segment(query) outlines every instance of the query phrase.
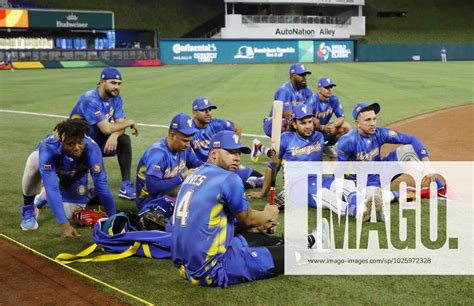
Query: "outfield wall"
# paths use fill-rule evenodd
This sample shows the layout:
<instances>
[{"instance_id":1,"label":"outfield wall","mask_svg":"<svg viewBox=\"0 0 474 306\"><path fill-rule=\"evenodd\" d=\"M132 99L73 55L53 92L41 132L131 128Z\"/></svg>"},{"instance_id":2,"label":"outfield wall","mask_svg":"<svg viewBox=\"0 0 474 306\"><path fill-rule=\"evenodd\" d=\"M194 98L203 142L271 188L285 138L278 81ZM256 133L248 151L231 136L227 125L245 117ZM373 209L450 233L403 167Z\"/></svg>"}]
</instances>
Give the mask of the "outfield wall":
<instances>
[{"instance_id":1,"label":"outfield wall","mask_svg":"<svg viewBox=\"0 0 474 306\"><path fill-rule=\"evenodd\" d=\"M357 54L356 59L361 62L374 61L441 61L440 52L444 47L447 51L447 56L448 60L474 60L474 43L448 43L444 44L357 44Z\"/></svg>"},{"instance_id":2,"label":"outfield wall","mask_svg":"<svg viewBox=\"0 0 474 306\"><path fill-rule=\"evenodd\" d=\"M325 62L354 61L354 42L350 40L238 40L160 40L160 58L164 64L229 64L256 63Z\"/></svg>"}]
</instances>

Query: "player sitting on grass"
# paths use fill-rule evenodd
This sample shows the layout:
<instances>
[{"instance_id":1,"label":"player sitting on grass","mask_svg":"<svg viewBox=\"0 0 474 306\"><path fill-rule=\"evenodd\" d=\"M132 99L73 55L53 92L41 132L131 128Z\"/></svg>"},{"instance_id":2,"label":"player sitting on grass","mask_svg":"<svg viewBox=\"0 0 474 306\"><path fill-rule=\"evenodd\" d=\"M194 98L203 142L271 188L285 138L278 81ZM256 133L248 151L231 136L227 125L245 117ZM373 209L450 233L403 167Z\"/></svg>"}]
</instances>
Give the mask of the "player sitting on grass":
<instances>
[{"instance_id":1,"label":"player sitting on grass","mask_svg":"<svg viewBox=\"0 0 474 306\"><path fill-rule=\"evenodd\" d=\"M86 206L88 199L87 193L88 187L88 174L90 173L98 196L108 215L115 214L115 203L107 181L107 176L103 164L101 151L97 144L88 136L89 126L85 121L77 119L69 119L58 124L54 129L53 133L47 136L28 157L22 180L22 187L24 202L22 210L22 217L21 228L25 231L38 229L37 214L34 204L35 193L39 188L42 180L46 195L47 201L60 227L61 237L71 237L78 236L78 232L71 226L68 220L76 208Z\"/></svg>"},{"instance_id":2,"label":"player sitting on grass","mask_svg":"<svg viewBox=\"0 0 474 306\"><path fill-rule=\"evenodd\" d=\"M341 137L338 143L338 161L345 161L429 161L428 151L420 140L414 136L402 133L386 128L377 127L376 124L377 115L380 110L380 105L376 103L369 104L365 103L357 103L354 108L352 114L357 127ZM438 195L445 198L446 192L446 186L433 174L426 175L430 181L436 181L438 188ZM381 148L385 143L394 144L404 144L393 151L384 157L381 157ZM380 187L379 177L374 175L368 176L368 186ZM379 216L383 219L383 213Z\"/></svg>"},{"instance_id":3,"label":"player sitting on grass","mask_svg":"<svg viewBox=\"0 0 474 306\"><path fill-rule=\"evenodd\" d=\"M324 145L324 136L319 132L314 130L313 117L313 113L311 107L303 104L294 107L291 123L293 131L289 131L282 134L281 138L279 154L277 164L288 161L322 161ZM311 174L308 178L308 205L314 208L321 204L323 208L330 209L338 214L354 216L358 214L363 214L363 220L367 221L370 216L371 208L373 204L378 208L381 204L381 197L377 196L372 198L368 198L361 204L362 208L357 209L356 194L355 184L350 181L344 183L345 190L350 190L345 196L339 207L337 204L337 199L334 190L334 179L329 177L324 177L322 182L323 190L323 199L322 203L316 203L317 195L316 176ZM270 188L270 182L271 170L270 165L266 171L264 184L260 192L248 192L249 198L260 198L266 195ZM280 193L276 202L281 207L284 203L283 193ZM352 185L352 188L347 187Z\"/></svg>"},{"instance_id":4,"label":"player sitting on grass","mask_svg":"<svg viewBox=\"0 0 474 306\"><path fill-rule=\"evenodd\" d=\"M213 136L210 146L209 160L183 182L177 199L172 221L173 226L171 252L172 261L179 270L181 277L196 285L227 287L231 285L273 277L284 272L284 239L259 233L248 233L246 229L260 227L265 230L278 224L278 210L275 205L266 205L263 211L251 209L245 196L243 183L235 173L240 163L240 155L250 153L250 149L241 145L238 135L231 131L222 131ZM308 238L308 248L328 248L328 227L327 222L321 222L318 227ZM235 232L236 225L242 230L242 235ZM322 237L315 242L319 232Z\"/></svg>"},{"instance_id":5,"label":"player sitting on grass","mask_svg":"<svg viewBox=\"0 0 474 306\"><path fill-rule=\"evenodd\" d=\"M192 126L192 118L186 114L179 114L174 116L170 124L168 134L166 137L151 145L143 154L138 164L136 181L137 185L137 194L136 203L137 207L140 211L151 210L157 210L163 214L166 218L170 218L174 207L174 198L177 194L180 186L187 176L191 174L196 168L202 165L202 161L197 158L194 152L190 147L190 142L197 130Z\"/></svg>"},{"instance_id":6,"label":"player sitting on grass","mask_svg":"<svg viewBox=\"0 0 474 306\"><path fill-rule=\"evenodd\" d=\"M221 119L212 117L212 110L218 108L205 97L201 97L194 100L192 105L193 121L193 126L198 130L191 141L191 145L196 154L201 161L206 162L210 151L209 144L212 137L220 131L227 130L233 131L240 136L242 131L239 125L229 120ZM263 180L262 174L255 170L241 164L235 173L243 180L245 188L259 188L262 186Z\"/></svg>"}]
</instances>

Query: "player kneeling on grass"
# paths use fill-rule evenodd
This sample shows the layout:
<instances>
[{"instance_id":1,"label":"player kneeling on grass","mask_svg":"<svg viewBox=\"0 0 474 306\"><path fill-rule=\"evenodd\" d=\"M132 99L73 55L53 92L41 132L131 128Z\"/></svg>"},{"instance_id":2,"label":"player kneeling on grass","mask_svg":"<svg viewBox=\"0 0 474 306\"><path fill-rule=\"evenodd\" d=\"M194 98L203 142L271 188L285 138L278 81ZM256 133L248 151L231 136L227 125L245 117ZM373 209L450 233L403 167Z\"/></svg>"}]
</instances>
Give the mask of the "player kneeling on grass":
<instances>
[{"instance_id":1,"label":"player kneeling on grass","mask_svg":"<svg viewBox=\"0 0 474 306\"><path fill-rule=\"evenodd\" d=\"M209 159L202 167L186 178L182 185L178 195L172 221L173 227L171 253L173 262L179 269L181 276L194 284L206 286L219 286L224 288L231 285L275 276L284 272L284 248L283 239L258 233L249 233L237 234L233 231L236 224L243 230L258 227L264 230L278 225L278 210L275 205L266 205L263 211L253 210L245 197L243 182L235 172L239 165L241 153L250 154L250 149L241 145L238 135L231 131L221 131L211 139ZM327 241L327 223L322 222L318 230L322 233L322 239L315 245L321 249ZM309 238L309 248L314 246L315 231Z\"/></svg>"},{"instance_id":2,"label":"player kneeling on grass","mask_svg":"<svg viewBox=\"0 0 474 306\"><path fill-rule=\"evenodd\" d=\"M90 137L86 136L89 132L89 126L85 121L76 119L69 119L58 124L54 129L53 133L47 136L30 155L27 160L22 180L23 201L21 229L25 231L38 229L37 212L34 203L35 193L39 188L42 180L46 194L47 201L60 227L61 236L66 237L78 236L78 232L70 224L68 220L72 217L73 211L80 207L84 207L88 201L87 191L88 185L88 174L90 173L98 196L108 215L115 214L115 203L111 192L109 188L100 148Z\"/></svg>"}]
</instances>

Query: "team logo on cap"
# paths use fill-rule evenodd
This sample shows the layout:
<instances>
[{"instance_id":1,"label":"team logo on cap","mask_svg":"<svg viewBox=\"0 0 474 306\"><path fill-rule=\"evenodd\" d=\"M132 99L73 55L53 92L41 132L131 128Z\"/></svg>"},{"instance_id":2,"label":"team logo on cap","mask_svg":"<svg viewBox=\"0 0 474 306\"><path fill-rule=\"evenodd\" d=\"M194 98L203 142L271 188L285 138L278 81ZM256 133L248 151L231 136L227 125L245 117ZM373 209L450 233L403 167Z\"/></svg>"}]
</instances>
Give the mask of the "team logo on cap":
<instances>
[{"instance_id":1,"label":"team logo on cap","mask_svg":"<svg viewBox=\"0 0 474 306\"><path fill-rule=\"evenodd\" d=\"M233 136L232 136L235 143L236 144L238 144L239 140L239 136L237 134L233 134Z\"/></svg>"},{"instance_id":2,"label":"team logo on cap","mask_svg":"<svg viewBox=\"0 0 474 306\"><path fill-rule=\"evenodd\" d=\"M330 78L327 78L326 81L329 85L331 82Z\"/></svg>"},{"instance_id":3,"label":"team logo on cap","mask_svg":"<svg viewBox=\"0 0 474 306\"><path fill-rule=\"evenodd\" d=\"M304 65L300 65L300 67L302 70L306 70L305 69Z\"/></svg>"},{"instance_id":4,"label":"team logo on cap","mask_svg":"<svg viewBox=\"0 0 474 306\"><path fill-rule=\"evenodd\" d=\"M189 127L192 127L192 119L188 119L190 120L187 120L187 123Z\"/></svg>"},{"instance_id":5,"label":"team logo on cap","mask_svg":"<svg viewBox=\"0 0 474 306\"><path fill-rule=\"evenodd\" d=\"M204 104L206 105L210 104L209 103L208 99L203 99Z\"/></svg>"},{"instance_id":6,"label":"team logo on cap","mask_svg":"<svg viewBox=\"0 0 474 306\"><path fill-rule=\"evenodd\" d=\"M306 114L307 114L307 109L306 105L302 107L301 106L301 110Z\"/></svg>"},{"instance_id":7,"label":"team logo on cap","mask_svg":"<svg viewBox=\"0 0 474 306\"><path fill-rule=\"evenodd\" d=\"M172 128L178 128L178 123L172 123Z\"/></svg>"}]
</instances>

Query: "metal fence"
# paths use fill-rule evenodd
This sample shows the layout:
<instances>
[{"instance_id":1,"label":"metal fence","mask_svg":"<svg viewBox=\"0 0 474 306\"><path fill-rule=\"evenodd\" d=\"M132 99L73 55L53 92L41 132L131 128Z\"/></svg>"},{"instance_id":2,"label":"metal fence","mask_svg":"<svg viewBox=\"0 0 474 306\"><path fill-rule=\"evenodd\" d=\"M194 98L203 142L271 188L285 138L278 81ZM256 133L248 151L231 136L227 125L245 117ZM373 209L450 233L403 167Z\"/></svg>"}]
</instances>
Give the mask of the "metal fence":
<instances>
[{"instance_id":1,"label":"metal fence","mask_svg":"<svg viewBox=\"0 0 474 306\"><path fill-rule=\"evenodd\" d=\"M117 49L97 50L93 49L85 50L62 50L58 49L54 50L0 50L0 61L6 58L6 52L10 52L12 55L13 61L74 61L115 60L140 60L149 59L154 60L159 59L159 49L147 48L142 49Z\"/></svg>"},{"instance_id":2,"label":"metal fence","mask_svg":"<svg viewBox=\"0 0 474 306\"><path fill-rule=\"evenodd\" d=\"M277 23L300 24L327 24L350 25L351 23L351 18L328 16L304 16L282 15L242 15L242 23L248 24L253 23Z\"/></svg>"}]
</instances>

